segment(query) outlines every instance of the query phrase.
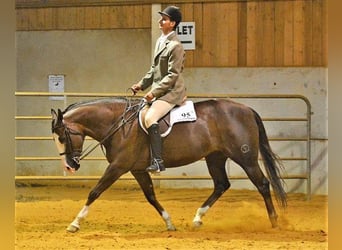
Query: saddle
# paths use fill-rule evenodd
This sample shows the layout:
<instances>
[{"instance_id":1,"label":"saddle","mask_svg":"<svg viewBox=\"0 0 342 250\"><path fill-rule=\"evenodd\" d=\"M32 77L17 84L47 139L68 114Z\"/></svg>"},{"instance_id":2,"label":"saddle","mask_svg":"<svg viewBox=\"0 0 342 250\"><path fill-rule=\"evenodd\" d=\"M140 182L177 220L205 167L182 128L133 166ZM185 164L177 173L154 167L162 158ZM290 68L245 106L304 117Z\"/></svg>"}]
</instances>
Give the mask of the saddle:
<instances>
[{"instance_id":1,"label":"saddle","mask_svg":"<svg viewBox=\"0 0 342 250\"><path fill-rule=\"evenodd\" d=\"M196 121L197 117L194 107L193 101L187 100L181 106L177 106L175 107L167 114L158 121L161 135L161 137L166 137L171 132L172 128L175 123L184 122L189 122ZM146 111L146 109L142 109L139 113L139 122L140 126L144 131L147 135L148 134L147 130L144 124L144 119Z\"/></svg>"}]
</instances>

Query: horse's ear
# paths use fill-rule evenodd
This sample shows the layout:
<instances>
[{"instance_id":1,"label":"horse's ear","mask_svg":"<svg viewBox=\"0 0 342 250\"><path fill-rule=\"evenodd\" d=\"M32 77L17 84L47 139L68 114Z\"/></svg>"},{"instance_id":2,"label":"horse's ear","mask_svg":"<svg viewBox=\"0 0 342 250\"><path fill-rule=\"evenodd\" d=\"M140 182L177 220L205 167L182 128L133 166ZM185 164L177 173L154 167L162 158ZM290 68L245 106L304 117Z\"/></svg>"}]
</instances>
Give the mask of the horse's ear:
<instances>
[{"instance_id":1,"label":"horse's ear","mask_svg":"<svg viewBox=\"0 0 342 250\"><path fill-rule=\"evenodd\" d=\"M56 111L53 109L51 109L52 121L51 126L51 130L53 134L54 131L55 126L56 128L57 122L57 116L58 118Z\"/></svg>"},{"instance_id":2,"label":"horse's ear","mask_svg":"<svg viewBox=\"0 0 342 250\"><path fill-rule=\"evenodd\" d=\"M63 113L59 108L58 110L58 114L57 119L58 117L58 122L62 122L63 118Z\"/></svg>"},{"instance_id":3,"label":"horse's ear","mask_svg":"<svg viewBox=\"0 0 342 250\"><path fill-rule=\"evenodd\" d=\"M52 121L52 129L61 125L63 118L63 114L61 110L59 108L57 112L53 109L51 109Z\"/></svg>"},{"instance_id":4,"label":"horse's ear","mask_svg":"<svg viewBox=\"0 0 342 250\"><path fill-rule=\"evenodd\" d=\"M51 109L51 111L52 119L55 120L57 119L57 114L55 110L53 109Z\"/></svg>"}]
</instances>

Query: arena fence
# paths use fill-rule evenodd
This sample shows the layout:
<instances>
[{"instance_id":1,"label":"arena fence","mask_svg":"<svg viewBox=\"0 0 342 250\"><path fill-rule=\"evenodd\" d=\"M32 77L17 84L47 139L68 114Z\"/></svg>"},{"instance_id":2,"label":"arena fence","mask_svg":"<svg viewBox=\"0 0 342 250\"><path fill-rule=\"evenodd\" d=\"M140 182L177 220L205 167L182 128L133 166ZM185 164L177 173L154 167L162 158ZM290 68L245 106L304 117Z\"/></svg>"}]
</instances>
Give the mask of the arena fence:
<instances>
[{"instance_id":1,"label":"arena fence","mask_svg":"<svg viewBox=\"0 0 342 250\"><path fill-rule=\"evenodd\" d=\"M281 178L288 179L296 179L306 181L306 191L307 199L311 199L311 112L311 105L308 99L301 95L272 95L264 94L265 95L256 94L189 94L187 98L196 99L220 98L241 99L274 99L275 101L281 99L297 99L303 101L306 106L306 117L262 117L262 121L282 122L286 121L299 122L304 122L306 125L306 129L305 136L301 137L287 137L275 138L269 137L269 141L286 141L305 142L306 154L304 157L279 157L283 161L306 161L304 174L285 175ZM37 98L42 97L48 97L52 96L57 97L114 97L127 97L127 93L81 93L65 92L61 93L41 92L16 92L15 94L17 98L24 97L33 97ZM15 175L15 181L32 180L97 180L102 176L55 176L29 175L31 176ZM153 175L152 180L210 180L211 176L185 176L181 175L173 176ZM61 157L55 156L44 157L42 156L28 156L15 156L15 161L59 161ZM27 114L29 115L16 115L15 117L16 123L25 120L34 120L38 123L42 121L51 120L51 116L35 116ZM52 136L16 136L15 141L24 140L36 141L43 140L51 140ZM244 175L229 175L230 180L241 180L248 179L248 177ZM83 160L93 160L106 161L105 157L96 157L88 156ZM122 176L119 180L132 180L135 178L131 175L127 174ZM142 95L137 95L136 97L142 97ZM85 138L88 140L93 140L90 138Z\"/></svg>"}]
</instances>

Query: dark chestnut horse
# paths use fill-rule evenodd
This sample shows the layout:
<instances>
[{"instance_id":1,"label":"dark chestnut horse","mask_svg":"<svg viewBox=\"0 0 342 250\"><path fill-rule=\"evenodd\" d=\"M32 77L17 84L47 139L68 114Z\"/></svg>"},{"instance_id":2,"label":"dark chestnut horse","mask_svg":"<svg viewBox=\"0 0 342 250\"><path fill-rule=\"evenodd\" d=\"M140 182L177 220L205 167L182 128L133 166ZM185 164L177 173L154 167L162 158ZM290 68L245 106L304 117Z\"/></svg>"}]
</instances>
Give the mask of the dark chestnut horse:
<instances>
[{"instance_id":1,"label":"dark chestnut horse","mask_svg":"<svg viewBox=\"0 0 342 250\"><path fill-rule=\"evenodd\" d=\"M279 175L280 165L277 157L272 151L261 119L255 111L244 105L228 100L207 100L195 103L195 108L197 115L197 120L193 122L177 123L169 135L163 139L163 159L167 168L182 166L205 158L209 172L213 180L214 188L213 192L197 211L193 220L194 226L199 226L203 223L201 219L208 210L230 186L225 167L226 160L229 158L241 166L263 197L272 227L277 227L277 215L272 200L270 190L271 185L278 203L284 207L286 206L286 194L282 186L283 182ZM148 137L138 123L138 113L143 105L141 100L132 100L124 98L105 98L72 104L64 110L51 110L52 118L52 131L66 170L73 172L79 169L81 159L92 151L83 152L83 145L85 136L91 137L104 147L109 165L95 187L90 192L85 205L67 229L71 232L76 232L80 227L80 221L88 214L89 206L109 187L121 176L130 171L139 184L147 200L158 212L165 222L168 230L175 230L169 215L157 200L150 175L145 169L150 164L150 157ZM259 166L257 158L260 151L268 178L266 178Z\"/></svg>"}]
</instances>

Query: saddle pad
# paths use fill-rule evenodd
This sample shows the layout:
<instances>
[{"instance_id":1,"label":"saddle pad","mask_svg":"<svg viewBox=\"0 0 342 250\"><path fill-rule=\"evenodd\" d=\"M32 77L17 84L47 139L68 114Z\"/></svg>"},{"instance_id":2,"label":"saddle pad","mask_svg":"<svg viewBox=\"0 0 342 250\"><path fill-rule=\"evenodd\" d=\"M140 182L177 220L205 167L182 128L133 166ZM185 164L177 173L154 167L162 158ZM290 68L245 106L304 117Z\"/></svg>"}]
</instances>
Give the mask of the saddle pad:
<instances>
[{"instance_id":1,"label":"saddle pad","mask_svg":"<svg viewBox=\"0 0 342 250\"><path fill-rule=\"evenodd\" d=\"M186 101L182 106L178 106L174 108L170 111L170 122L172 126L175 123L180 122L195 121L197 118L196 113L194 107L194 105L192 101Z\"/></svg>"},{"instance_id":2,"label":"saddle pad","mask_svg":"<svg viewBox=\"0 0 342 250\"><path fill-rule=\"evenodd\" d=\"M187 100L183 105L173 108L170 112L170 121L169 126L167 130L161 134L162 137L166 137L171 131L172 128L175 123L195 121L197 117L194 107L193 101ZM141 112L140 111L139 118L139 123L140 125L146 133L148 133L145 127L142 122Z\"/></svg>"}]
</instances>

